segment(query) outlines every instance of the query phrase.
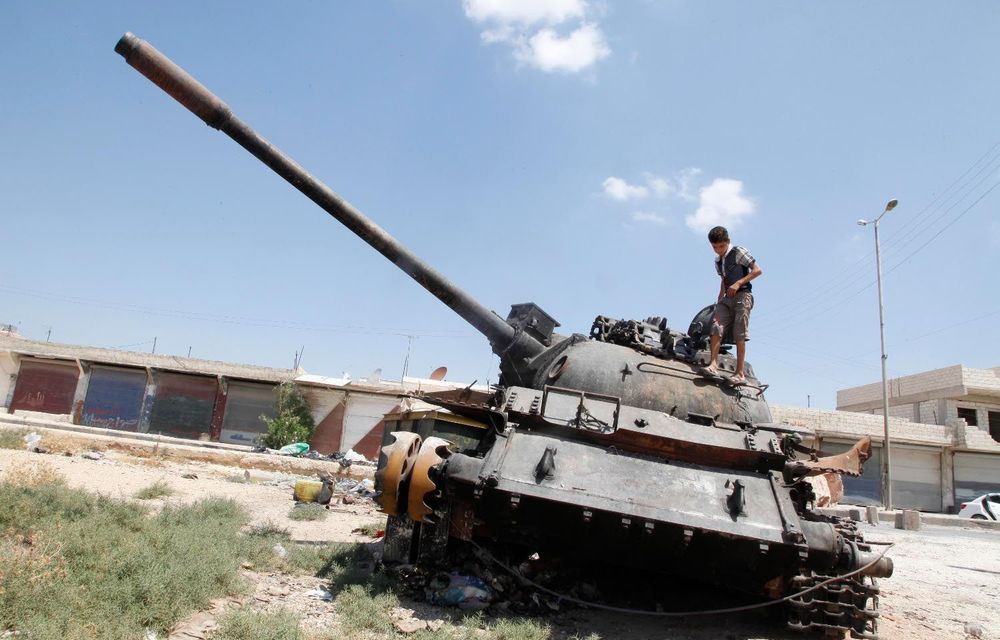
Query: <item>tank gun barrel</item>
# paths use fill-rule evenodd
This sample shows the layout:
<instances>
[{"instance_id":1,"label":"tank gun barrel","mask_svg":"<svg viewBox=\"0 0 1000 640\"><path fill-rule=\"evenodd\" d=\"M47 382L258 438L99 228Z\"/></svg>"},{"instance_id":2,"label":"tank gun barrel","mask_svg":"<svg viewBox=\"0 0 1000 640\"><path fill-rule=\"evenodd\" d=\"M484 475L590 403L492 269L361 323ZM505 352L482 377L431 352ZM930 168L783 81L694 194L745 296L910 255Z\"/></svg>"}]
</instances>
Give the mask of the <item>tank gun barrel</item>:
<instances>
[{"instance_id":1,"label":"tank gun barrel","mask_svg":"<svg viewBox=\"0 0 1000 640\"><path fill-rule=\"evenodd\" d=\"M418 257L406 247L233 114L229 106L189 74L150 44L131 33L125 33L115 46L115 50L130 65L210 126L226 134L407 274L488 338L494 353L531 357L545 348L530 336L521 333Z\"/></svg>"}]
</instances>

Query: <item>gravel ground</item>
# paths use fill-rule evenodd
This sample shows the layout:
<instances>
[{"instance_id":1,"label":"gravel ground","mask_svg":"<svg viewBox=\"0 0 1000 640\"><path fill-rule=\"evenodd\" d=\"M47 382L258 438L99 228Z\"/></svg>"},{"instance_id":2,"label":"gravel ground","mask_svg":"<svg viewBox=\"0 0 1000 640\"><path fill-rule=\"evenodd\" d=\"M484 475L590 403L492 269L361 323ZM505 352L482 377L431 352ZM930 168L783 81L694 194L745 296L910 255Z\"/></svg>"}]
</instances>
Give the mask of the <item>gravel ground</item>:
<instances>
[{"instance_id":1,"label":"gravel ground","mask_svg":"<svg viewBox=\"0 0 1000 640\"><path fill-rule=\"evenodd\" d=\"M984 638L1000 638L1000 532L960 528L926 527L919 532L899 531L883 523L879 526L862 525L865 536L871 540L896 543L889 553L895 563L895 576L882 580L880 636L885 639L966 638L965 623L980 623ZM290 486L297 477L269 471L179 460L165 460L108 450L100 461L81 458L82 449L69 455L43 455L17 450L0 450L0 473L16 472L19 467L46 463L65 477L70 485L120 498L130 498L140 489L160 479L176 491L165 499L149 500L149 504L184 503L212 495L232 498L247 508L256 524L272 523L290 530L293 539L305 541L371 541L351 531L382 518L372 504L336 505L325 521L291 521L287 516L293 503ZM684 619L641 617L571 609L545 620L551 625L554 639L598 633L603 639L754 639L803 638L767 623L761 613ZM250 606L285 606L303 614L307 628L333 629L337 618L332 604L305 597L305 592L323 584L316 578L247 573L258 584ZM418 603L402 603L423 618L450 618L449 612ZM232 481L244 479L249 472L250 482ZM197 474L196 480L182 477Z\"/></svg>"}]
</instances>

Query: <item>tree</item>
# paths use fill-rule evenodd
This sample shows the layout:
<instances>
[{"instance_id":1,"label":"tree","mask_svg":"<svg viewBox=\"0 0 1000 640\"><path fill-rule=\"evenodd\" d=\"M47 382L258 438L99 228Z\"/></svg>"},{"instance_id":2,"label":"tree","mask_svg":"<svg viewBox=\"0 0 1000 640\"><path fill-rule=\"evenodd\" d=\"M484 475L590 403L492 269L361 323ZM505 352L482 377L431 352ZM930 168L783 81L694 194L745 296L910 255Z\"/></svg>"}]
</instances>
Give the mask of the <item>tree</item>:
<instances>
[{"instance_id":1,"label":"tree","mask_svg":"<svg viewBox=\"0 0 1000 640\"><path fill-rule=\"evenodd\" d=\"M267 432L261 437L261 444L272 449L280 448L286 445L298 442L309 442L315 429L315 424L308 403L299 388L293 383L287 381L276 388L275 417L271 419L261 414L260 419L267 425Z\"/></svg>"}]
</instances>

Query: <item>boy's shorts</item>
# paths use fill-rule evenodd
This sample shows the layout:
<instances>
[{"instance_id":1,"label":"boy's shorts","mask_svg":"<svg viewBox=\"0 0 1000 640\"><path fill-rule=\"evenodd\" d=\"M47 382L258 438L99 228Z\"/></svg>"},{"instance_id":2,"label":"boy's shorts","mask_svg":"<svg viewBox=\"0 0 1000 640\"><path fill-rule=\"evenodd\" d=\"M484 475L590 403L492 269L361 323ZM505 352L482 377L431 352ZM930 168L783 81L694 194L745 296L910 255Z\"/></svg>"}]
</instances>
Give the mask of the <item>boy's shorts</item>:
<instances>
[{"instance_id":1,"label":"boy's shorts","mask_svg":"<svg viewBox=\"0 0 1000 640\"><path fill-rule=\"evenodd\" d=\"M738 292L734 297L724 297L717 303L711 329L711 335L725 336L726 327L733 326L732 336L734 341L749 340L749 333L748 329L750 313L753 307L754 301L752 293L746 290Z\"/></svg>"}]
</instances>

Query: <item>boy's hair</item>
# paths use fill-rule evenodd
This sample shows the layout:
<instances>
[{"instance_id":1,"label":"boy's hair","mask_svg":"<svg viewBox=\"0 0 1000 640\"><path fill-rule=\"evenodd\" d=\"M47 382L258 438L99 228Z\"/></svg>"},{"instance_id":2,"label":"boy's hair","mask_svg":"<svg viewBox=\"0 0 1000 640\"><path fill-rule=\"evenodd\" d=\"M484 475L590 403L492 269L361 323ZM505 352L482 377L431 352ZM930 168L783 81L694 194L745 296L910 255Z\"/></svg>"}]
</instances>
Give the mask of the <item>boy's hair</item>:
<instances>
[{"instance_id":1,"label":"boy's hair","mask_svg":"<svg viewBox=\"0 0 1000 640\"><path fill-rule=\"evenodd\" d=\"M721 226L716 226L709 231L708 238L711 243L728 242L730 239L727 229Z\"/></svg>"}]
</instances>

